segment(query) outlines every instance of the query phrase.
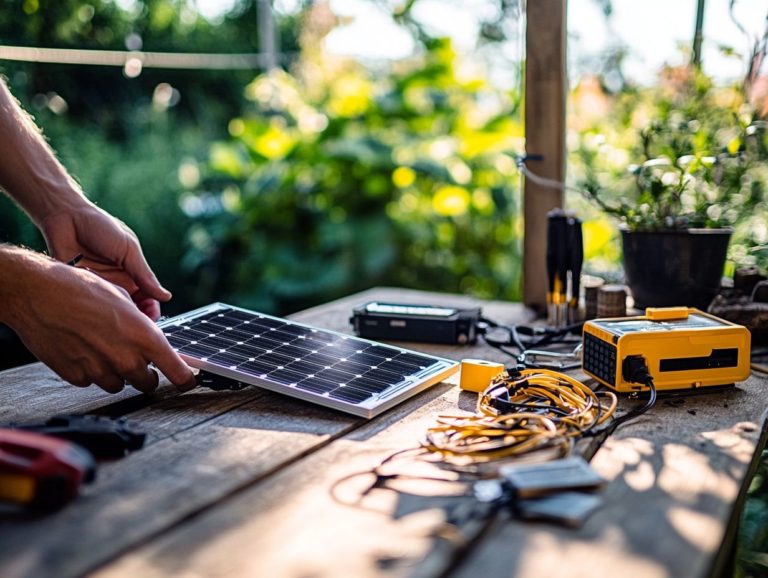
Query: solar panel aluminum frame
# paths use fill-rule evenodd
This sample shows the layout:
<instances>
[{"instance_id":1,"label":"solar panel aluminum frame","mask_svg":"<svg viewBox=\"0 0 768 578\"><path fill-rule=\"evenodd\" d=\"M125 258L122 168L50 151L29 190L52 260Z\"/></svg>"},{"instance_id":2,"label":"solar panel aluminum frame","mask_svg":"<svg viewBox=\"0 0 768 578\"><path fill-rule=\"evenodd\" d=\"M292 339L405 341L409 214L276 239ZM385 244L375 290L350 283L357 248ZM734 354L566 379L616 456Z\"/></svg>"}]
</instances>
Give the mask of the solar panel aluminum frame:
<instances>
[{"instance_id":1,"label":"solar panel aluminum frame","mask_svg":"<svg viewBox=\"0 0 768 578\"><path fill-rule=\"evenodd\" d=\"M381 393L375 393L368 399L358 403L354 403L303 390L290 385L284 385L208 361L204 358L190 356L182 352L177 353L192 367L303 400L369 419L378 415L420 392L444 380L458 371L458 362L387 344L386 347L396 350L402 353L414 354L424 358L434 360L433 364L417 373L410 375L400 383L393 384ZM377 342L350 335L268 315L223 303L217 302L174 317L161 320L158 324L161 329L187 322L220 310L233 310L282 322L309 330L335 335L342 339L346 339L371 345L382 345Z\"/></svg>"}]
</instances>

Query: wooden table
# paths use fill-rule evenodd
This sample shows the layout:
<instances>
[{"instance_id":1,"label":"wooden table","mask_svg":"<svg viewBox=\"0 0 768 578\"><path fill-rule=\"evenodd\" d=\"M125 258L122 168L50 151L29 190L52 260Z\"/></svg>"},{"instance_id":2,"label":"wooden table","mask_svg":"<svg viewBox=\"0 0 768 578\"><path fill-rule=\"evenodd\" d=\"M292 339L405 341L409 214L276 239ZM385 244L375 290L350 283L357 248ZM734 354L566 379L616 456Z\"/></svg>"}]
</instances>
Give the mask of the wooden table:
<instances>
[{"instance_id":1,"label":"wooden table","mask_svg":"<svg viewBox=\"0 0 768 578\"><path fill-rule=\"evenodd\" d=\"M235 393L195 390L180 396L167 386L151 397L128 390L112 397L93 387L84 391L64 384L40 363L0 372L0 423L39 421L55 414L85 412L126 417L149 434L145 448L123 459L100 465L98 478L76 502L58 512L38 518L0 514L0 577L158 577L249 576L310 578L326 576L577 577L716 577L728 565L738 513L748 481L767 436L763 411L768 405L766 381L756 376L728 391L684 399L683 404L660 401L650 413L622 427L608 438L579 447L609 483L602 493L605 503L579 530L513 520L507 512L461 525L460 533L446 529L444 505L468 498L423 497L374 489L375 508L365 510L340 504L329 496L334 483L348 474L370 468L393 451L413 446L439 413L473 409L474 396L449 383L437 385L370 422L252 387ZM351 307L371 299L433 303L478 304L466 298L391 289L376 289L297 314L292 319L347 332ZM452 358L476 357L501 360L495 351L480 344L473 347L412 346ZM518 304L483 302L485 315L503 322L524 322L530 315Z\"/></svg>"}]
</instances>

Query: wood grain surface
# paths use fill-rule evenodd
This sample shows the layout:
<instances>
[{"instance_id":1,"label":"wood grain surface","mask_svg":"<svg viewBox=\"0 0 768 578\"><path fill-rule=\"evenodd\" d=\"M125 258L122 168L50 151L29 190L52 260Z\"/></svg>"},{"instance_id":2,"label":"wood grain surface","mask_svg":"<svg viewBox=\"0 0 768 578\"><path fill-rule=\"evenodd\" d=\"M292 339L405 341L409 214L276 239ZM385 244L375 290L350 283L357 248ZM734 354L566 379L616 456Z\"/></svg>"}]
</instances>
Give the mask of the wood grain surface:
<instances>
[{"instance_id":1,"label":"wood grain surface","mask_svg":"<svg viewBox=\"0 0 768 578\"><path fill-rule=\"evenodd\" d=\"M252 387L235 393L196 390L179 396L169 387L154 397L125 392L116 396L65 386L38 364L0 374L4 420L29 421L65 411L93 411L114 415L122 413L150 434L146 448L124 459L101 465L97 481L74 503L57 513L38 518L0 513L0 576L196 577L447 576L584 576L693 577L716 576L723 564L734 517L754 460L764 442L762 412L768 405L766 380L755 377L733 389L701 396L662 401L649 414L622 427L605 440L593 440L578 447L609 482L601 494L606 503L578 530L512 520L508 512L489 513L461 494L466 488L446 483L408 483L395 490L373 489L355 505L372 477L344 477L368 470L392 452L416 445L438 414L473 411L475 396L445 382L368 421ZM372 299L462 305L479 304L471 299L392 289L377 289L297 314L293 319L334 330L349 331L348 318L353 306ZM477 357L504 361L497 352L484 346L460 347L408 344L415 349L452 358ZM528 321L528 313L519 305L483 302L484 314L505 323ZM411 472L412 464L402 462L403 472Z\"/></svg>"}]
</instances>

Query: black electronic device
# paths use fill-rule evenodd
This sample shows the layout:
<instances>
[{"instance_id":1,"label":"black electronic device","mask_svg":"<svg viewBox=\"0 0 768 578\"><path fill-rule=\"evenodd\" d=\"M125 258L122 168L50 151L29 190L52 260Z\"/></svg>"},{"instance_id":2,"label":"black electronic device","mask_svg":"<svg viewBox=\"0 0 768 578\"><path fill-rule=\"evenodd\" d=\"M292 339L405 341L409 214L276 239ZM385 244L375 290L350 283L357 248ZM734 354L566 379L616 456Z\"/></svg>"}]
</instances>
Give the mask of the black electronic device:
<instances>
[{"instance_id":1,"label":"black electronic device","mask_svg":"<svg viewBox=\"0 0 768 578\"><path fill-rule=\"evenodd\" d=\"M357 335L368 339L421 342L445 344L465 344L474 343L477 338L477 328L481 315L480 307L462 309L453 307L375 302L369 302L354 309L350 321Z\"/></svg>"},{"instance_id":2,"label":"black electronic device","mask_svg":"<svg viewBox=\"0 0 768 578\"><path fill-rule=\"evenodd\" d=\"M116 419L105 416L87 415L63 415L53 417L44 423L36 424L10 424L10 428L34 432L68 440L85 448L98 459L106 459L123 457L128 453L141 449L144 445L146 434L137 430L123 418Z\"/></svg>"}]
</instances>

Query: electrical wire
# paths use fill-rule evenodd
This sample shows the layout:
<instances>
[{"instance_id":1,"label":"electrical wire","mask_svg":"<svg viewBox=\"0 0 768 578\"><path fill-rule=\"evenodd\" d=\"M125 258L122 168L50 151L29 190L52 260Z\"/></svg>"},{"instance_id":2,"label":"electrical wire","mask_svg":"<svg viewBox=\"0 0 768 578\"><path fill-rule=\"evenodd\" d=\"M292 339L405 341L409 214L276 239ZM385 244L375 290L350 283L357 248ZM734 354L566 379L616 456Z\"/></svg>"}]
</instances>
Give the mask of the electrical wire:
<instances>
[{"instance_id":1,"label":"electrical wire","mask_svg":"<svg viewBox=\"0 0 768 578\"><path fill-rule=\"evenodd\" d=\"M768 374L768 365L766 365L758 363L751 363L751 370L759 373Z\"/></svg>"},{"instance_id":2,"label":"electrical wire","mask_svg":"<svg viewBox=\"0 0 768 578\"><path fill-rule=\"evenodd\" d=\"M635 355L625 358L622 370L624 374L624 379L631 383L637 383L644 384L649 393L648 399L644 405L635 408L619 418L615 420L607 427L600 430L592 430L585 435L592 437L611 432L615 430L618 426L645 413L654 406L657 398L657 390L647 365L646 360L641 356Z\"/></svg>"},{"instance_id":3,"label":"electrical wire","mask_svg":"<svg viewBox=\"0 0 768 578\"><path fill-rule=\"evenodd\" d=\"M537 368L548 369L552 368L551 364L541 364L532 362L529 357L535 354L540 356L542 352L535 350L555 343L568 344L581 344L580 337L569 338L570 334L580 334L584 323L578 323L561 328L535 327L520 325L504 325L482 316L478 329L480 335L488 345L514 358L516 362L530 368ZM581 365L577 357L578 347L568 354L559 354L552 356L560 358L571 357L575 360L570 364L561 363L555 368L561 370L574 369ZM493 335L495 333L503 334L503 339Z\"/></svg>"},{"instance_id":4,"label":"electrical wire","mask_svg":"<svg viewBox=\"0 0 768 578\"><path fill-rule=\"evenodd\" d=\"M428 430L423 447L436 454L442 462L450 467L523 456L531 457L535 454L545 452L563 456L570 452L573 440L596 426L604 423L614 415L618 401L614 392L603 392L599 395L577 380L562 373L541 369L525 369L521 371L505 372L495 378L479 398L475 415L467 416L439 416L437 425Z\"/></svg>"},{"instance_id":5,"label":"electrical wire","mask_svg":"<svg viewBox=\"0 0 768 578\"><path fill-rule=\"evenodd\" d=\"M420 446L392 453L370 470L351 474L337 481L331 489L331 496L340 503L362 508L361 500L375 489L392 489L390 483L399 480L416 480L456 484L477 478L489 472L482 465L520 459L540 461L568 456L577 438L594 436L612 431L618 426L645 413L656 403L656 389L643 359L638 357L629 379L644 383L650 394L646 404L615 418L618 402L616 394L610 391L595 391L579 381L563 373L542 369L507 370L492 380L488 388L479 396L475 413L471 415L439 415L435 426L429 427ZM389 466L407 459L424 462L455 473L458 477L448 478L431 475L416 475L388 470ZM351 479L372 474L373 480L355 501L342 500L337 493L338 487Z\"/></svg>"}]
</instances>

